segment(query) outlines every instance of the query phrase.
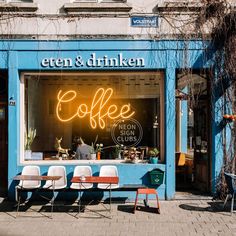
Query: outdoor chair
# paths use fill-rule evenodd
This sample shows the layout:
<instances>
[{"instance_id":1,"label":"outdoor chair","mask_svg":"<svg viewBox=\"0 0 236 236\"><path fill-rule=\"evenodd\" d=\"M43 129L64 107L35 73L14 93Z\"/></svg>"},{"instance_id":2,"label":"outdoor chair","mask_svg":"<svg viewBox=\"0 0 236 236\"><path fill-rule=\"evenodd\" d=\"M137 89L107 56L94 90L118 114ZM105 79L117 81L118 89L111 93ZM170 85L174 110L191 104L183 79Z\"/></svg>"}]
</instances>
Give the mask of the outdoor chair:
<instances>
[{"instance_id":1,"label":"outdoor chair","mask_svg":"<svg viewBox=\"0 0 236 236\"><path fill-rule=\"evenodd\" d=\"M99 174L100 177L119 177L118 175L118 171L116 166L104 165L105 166L101 166ZM111 214L111 189L114 189L119 188L119 183L115 184L112 184L98 183L97 187L99 188L97 189L108 189L109 191L109 211Z\"/></svg>"},{"instance_id":2,"label":"outdoor chair","mask_svg":"<svg viewBox=\"0 0 236 236\"><path fill-rule=\"evenodd\" d=\"M92 175L92 170L90 166L76 166L73 173L73 177L83 177L81 176L87 177L91 177ZM83 190L87 189L91 189L93 187L93 183L72 183L70 187L72 189ZM81 201L81 191L79 191L79 198L75 201L78 202L79 202L79 211L80 213Z\"/></svg>"},{"instance_id":3,"label":"outdoor chair","mask_svg":"<svg viewBox=\"0 0 236 236\"><path fill-rule=\"evenodd\" d=\"M230 196L232 197L231 204L231 215L233 211L234 202L234 198L236 191L236 185L235 183L236 179L236 175L228 173L224 173L225 179L227 184L228 190L228 191L224 204L224 208L226 204L229 197Z\"/></svg>"},{"instance_id":4,"label":"outdoor chair","mask_svg":"<svg viewBox=\"0 0 236 236\"><path fill-rule=\"evenodd\" d=\"M184 178L184 183L186 183L187 177L187 170L186 161L186 157L185 153L177 152L176 155L176 174L178 175L182 175Z\"/></svg>"},{"instance_id":5,"label":"outdoor chair","mask_svg":"<svg viewBox=\"0 0 236 236\"><path fill-rule=\"evenodd\" d=\"M51 205L51 212L53 212L54 201L55 199L54 192L56 191L65 189L67 186L66 170L64 166L50 166L48 170L47 176L60 176L62 177L58 180L53 181L51 180L47 180L44 186L43 185L43 189L51 190L53 192L53 196L51 200L50 199ZM46 199L48 200L47 197Z\"/></svg>"},{"instance_id":6,"label":"outdoor chair","mask_svg":"<svg viewBox=\"0 0 236 236\"><path fill-rule=\"evenodd\" d=\"M56 180L54 186L54 190L57 190L66 188L67 186L66 170L64 166L50 166L48 170L47 176L61 176L63 177L58 180ZM53 185L51 180L47 180L44 186L43 187L44 189L48 189L53 190Z\"/></svg>"},{"instance_id":7,"label":"outdoor chair","mask_svg":"<svg viewBox=\"0 0 236 236\"><path fill-rule=\"evenodd\" d=\"M21 180L17 186L16 185L15 194L15 198L17 202L17 215L18 213L21 200L21 196L22 195L18 194L18 190L34 190L40 188L41 184L41 181L39 180ZM40 170L39 166L32 166L28 165L30 166L25 166L23 167L21 175L31 175L40 176Z\"/></svg>"},{"instance_id":8,"label":"outdoor chair","mask_svg":"<svg viewBox=\"0 0 236 236\"><path fill-rule=\"evenodd\" d=\"M113 177L118 177L118 171L116 166L112 166L109 165L105 166L101 166L101 168L99 174L100 177L108 177L106 176ZM107 184L99 183L97 187L100 189L114 189L119 188L119 184Z\"/></svg>"},{"instance_id":9,"label":"outdoor chair","mask_svg":"<svg viewBox=\"0 0 236 236\"><path fill-rule=\"evenodd\" d=\"M146 207L147 205L148 207L147 203L148 205L148 195L152 195L151 194L156 196L157 206L157 213L160 214L160 205L158 197L158 193L157 193L156 189L152 188L141 188L137 189L134 208L134 213L135 213L138 201L138 196L141 194L146 195L146 200L144 202Z\"/></svg>"},{"instance_id":10,"label":"outdoor chair","mask_svg":"<svg viewBox=\"0 0 236 236\"><path fill-rule=\"evenodd\" d=\"M92 176L92 170L90 166L76 166L73 173L73 177L80 176ZM72 189L89 189L93 187L93 183L82 183L84 184L76 183L72 183L70 187Z\"/></svg>"}]
</instances>

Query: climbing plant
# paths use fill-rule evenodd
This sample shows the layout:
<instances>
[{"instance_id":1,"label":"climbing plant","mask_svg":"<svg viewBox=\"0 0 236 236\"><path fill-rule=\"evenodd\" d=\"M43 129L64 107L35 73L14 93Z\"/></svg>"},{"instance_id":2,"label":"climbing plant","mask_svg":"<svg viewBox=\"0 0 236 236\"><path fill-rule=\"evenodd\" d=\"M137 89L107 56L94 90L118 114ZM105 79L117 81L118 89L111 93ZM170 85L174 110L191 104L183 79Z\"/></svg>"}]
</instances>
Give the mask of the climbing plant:
<instances>
[{"instance_id":1,"label":"climbing plant","mask_svg":"<svg viewBox=\"0 0 236 236\"><path fill-rule=\"evenodd\" d=\"M225 194L226 188L224 177L224 171L235 173L236 169L236 122L230 122L222 117L225 114L236 114L236 31L236 6L232 5L233 1L225 0L201 0L189 2L173 2L166 5L166 9L160 13L172 29L173 35L176 34L178 38L184 41L185 49L183 55L183 65L181 71L182 74L186 74L189 78L186 82L190 89L192 85L191 78L192 70L188 65L189 58L188 51L188 44L192 39L201 41L202 43L207 42L203 47L206 57L212 56L209 58L204 58L214 60L214 65L211 71L210 78L211 90L212 106L219 98L223 101L220 108L220 117L222 118L218 123L218 130L220 130L223 160L223 165L222 170L216 181L217 185L217 195L222 198ZM198 104L198 99L201 95L200 90L196 97L196 92L189 89L188 94L189 104L192 109ZM212 110L211 118L216 119L214 110Z\"/></svg>"}]
</instances>

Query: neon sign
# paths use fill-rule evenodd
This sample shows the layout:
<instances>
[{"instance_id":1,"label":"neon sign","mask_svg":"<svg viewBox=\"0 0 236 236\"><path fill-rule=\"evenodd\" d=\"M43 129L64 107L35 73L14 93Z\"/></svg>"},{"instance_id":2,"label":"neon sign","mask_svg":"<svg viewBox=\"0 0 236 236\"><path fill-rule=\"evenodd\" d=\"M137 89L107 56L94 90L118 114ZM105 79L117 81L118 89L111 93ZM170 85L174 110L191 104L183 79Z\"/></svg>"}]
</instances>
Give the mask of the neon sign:
<instances>
[{"instance_id":1,"label":"neon sign","mask_svg":"<svg viewBox=\"0 0 236 236\"><path fill-rule=\"evenodd\" d=\"M108 118L112 120L119 119L127 119L133 116L135 112L131 110L130 104L125 104L119 109L117 105L113 104L108 106L108 103L111 98L113 93L113 89L111 88L103 89L105 88L99 88L96 92L91 103L90 108L86 103L81 103L77 108L75 113L67 117L61 117L60 113L62 104L67 104L75 99L77 95L76 91L72 90L69 90L63 93L62 94L62 90L59 91L57 97L58 102L56 108L56 114L58 119L62 122L68 122L72 120L77 117L82 118L89 116L90 126L94 129L98 127L104 129L106 124L105 123L105 119Z\"/></svg>"},{"instance_id":2,"label":"neon sign","mask_svg":"<svg viewBox=\"0 0 236 236\"><path fill-rule=\"evenodd\" d=\"M115 143L119 145L123 145L127 147L133 147L139 144L142 139L143 135L143 130L141 125L136 119L131 118L124 120L122 119L118 120L112 128L111 131L111 135L112 139Z\"/></svg>"}]
</instances>

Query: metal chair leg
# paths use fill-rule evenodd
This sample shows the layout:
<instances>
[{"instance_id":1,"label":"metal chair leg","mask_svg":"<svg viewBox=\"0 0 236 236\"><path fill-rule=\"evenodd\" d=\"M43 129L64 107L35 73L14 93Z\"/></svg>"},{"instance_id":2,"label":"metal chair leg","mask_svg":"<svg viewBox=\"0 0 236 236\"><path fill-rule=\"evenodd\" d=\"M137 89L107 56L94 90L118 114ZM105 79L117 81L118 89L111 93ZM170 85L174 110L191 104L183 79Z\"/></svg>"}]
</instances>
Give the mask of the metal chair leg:
<instances>
[{"instance_id":1,"label":"metal chair leg","mask_svg":"<svg viewBox=\"0 0 236 236\"><path fill-rule=\"evenodd\" d=\"M78 217L76 216L79 215L81 212L81 193L82 185L80 182L79 185L80 186L78 191L79 193L79 197L77 198L78 200L78 211L74 217Z\"/></svg>"},{"instance_id":2,"label":"metal chair leg","mask_svg":"<svg viewBox=\"0 0 236 236\"><path fill-rule=\"evenodd\" d=\"M52 185L53 197L51 201L51 218L53 218L53 211L55 196L55 182L56 181L52 180Z\"/></svg>"},{"instance_id":3,"label":"metal chair leg","mask_svg":"<svg viewBox=\"0 0 236 236\"><path fill-rule=\"evenodd\" d=\"M138 190L136 193L135 203L134 208L134 213L135 213L138 199Z\"/></svg>"},{"instance_id":4,"label":"metal chair leg","mask_svg":"<svg viewBox=\"0 0 236 236\"><path fill-rule=\"evenodd\" d=\"M160 205L159 201L158 194L156 194L157 206L157 211L159 215L160 213Z\"/></svg>"},{"instance_id":5,"label":"metal chair leg","mask_svg":"<svg viewBox=\"0 0 236 236\"><path fill-rule=\"evenodd\" d=\"M148 194L146 194L146 202L145 206L148 206Z\"/></svg>"},{"instance_id":6,"label":"metal chair leg","mask_svg":"<svg viewBox=\"0 0 236 236\"><path fill-rule=\"evenodd\" d=\"M17 217L19 214L19 209L21 200L21 196L19 194L18 198L17 211Z\"/></svg>"},{"instance_id":7,"label":"metal chair leg","mask_svg":"<svg viewBox=\"0 0 236 236\"><path fill-rule=\"evenodd\" d=\"M109 193L109 197L110 211L110 216L111 214L111 183L110 186Z\"/></svg>"},{"instance_id":8,"label":"metal chair leg","mask_svg":"<svg viewBox=\"0 0 236 236\"><path fill-rule=\"evenodd\" d=\"M224 209L229 197L229 194L227 194L226 198L223 205L223 209Z\"/></svg>"},{"instance_id":9,"label":"metal chair leg","mask_svg":"<svg viewBox=\"0 0 236 236\"><path fill-rule=\"evenodd\" d=\"M51 202L51 213L53 213L54 201L54 193L53 191L53 196Z\"/></svg>"},{"instance_id":10,"label":"metal chair leg","mask_svg":"<svg viewBox=\"0 0 236 236\"><path fill-rule=\"evenodd\" d=\"M233 213L234 199L234 194L233 192L231 203L231 215Z\"/></svg>"},{"instance_id":11,"label":"metal chair leg","mask_svg":"<svg viewBox=\"0 0 236 236\"><path fill-rule=\"evenodd\" d=\"M80 188L79 195L79 214L81 210L81 190Z\"/></svg>"}]
</instances>

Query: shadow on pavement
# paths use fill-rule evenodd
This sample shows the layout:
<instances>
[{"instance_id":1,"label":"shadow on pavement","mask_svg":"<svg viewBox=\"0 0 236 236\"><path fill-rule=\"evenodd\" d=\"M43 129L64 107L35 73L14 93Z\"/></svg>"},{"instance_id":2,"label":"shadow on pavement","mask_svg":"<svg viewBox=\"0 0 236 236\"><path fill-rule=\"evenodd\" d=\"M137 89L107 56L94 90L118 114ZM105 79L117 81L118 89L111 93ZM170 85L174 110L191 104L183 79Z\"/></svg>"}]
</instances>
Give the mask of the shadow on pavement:
<instances>
[{"instance_id":1,"label":"shadow on pavement","mask_svg":"<svg viewBox=\"0 0 236 236\"><path fill-rule=\"evenodd\" d=\"M118 206L117 210L122 212L134 214L134 205L118 205ZM158 212L156 207L149 207L141 206L137 206L136 208L136 212L140 211L142 212L153 213L157 214Z\"/></svg>"},{"instance_id":2,"label":"shadow on pavement","mask_svg":"<svg viewBox=\"0 0 236 236\"><path fill-rule=\"evenodd\" d=\"M228 213L230 208L230 204L227 203L225 208L223 208L223 204L222 201L214 201L210 202L207 202L208 206L199 206L199 204L197 203L189 203L181 204L178 206L182 209L191 211L208 212L223 213L227 214Z\"/></svg>"}]
</instances>

